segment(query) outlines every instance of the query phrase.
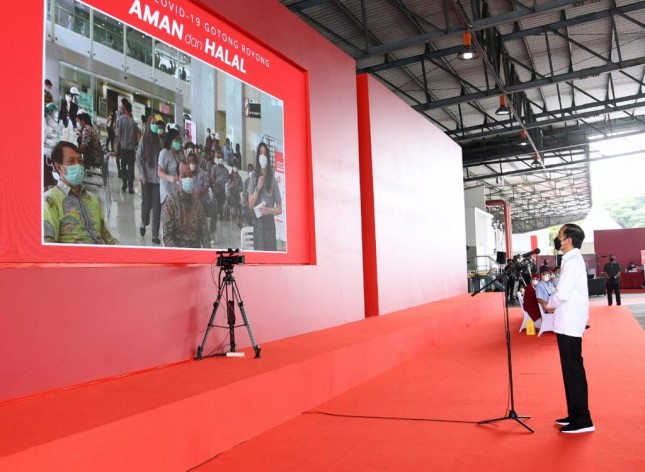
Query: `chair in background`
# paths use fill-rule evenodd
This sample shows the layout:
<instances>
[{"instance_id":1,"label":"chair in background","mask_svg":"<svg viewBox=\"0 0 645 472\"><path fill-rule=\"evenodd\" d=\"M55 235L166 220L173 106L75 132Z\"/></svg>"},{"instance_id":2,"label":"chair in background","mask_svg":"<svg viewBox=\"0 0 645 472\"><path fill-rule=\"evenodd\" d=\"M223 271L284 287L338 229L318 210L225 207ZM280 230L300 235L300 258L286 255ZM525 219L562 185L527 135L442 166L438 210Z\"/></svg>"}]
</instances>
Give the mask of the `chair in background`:
<instances>
[{"instance_id":1,"label":"chair in background","mask_svg":"<svg viewBox=\"0 0 645 472\"><path fill-rule=\"evenodd\" d=\"M242 227L240 231L241 236L240 247L243 250L251 250L254 248L253 241L253 232L254 230L252 226Z\"/></svg>"},{"instance_id":2,"label":"chair in background","mask_svg":"<svg viewBox=\"0 0 645 472\"><path fill-rule=\"evenodd\" d=\"M517 293L517 297L520 304L521 309L523 313L523 319L522 324L519 331L526 329L527 320L531 320L530 316L524 308L524 293L519 291ZM539 329L541 325L541 319L534 322L536 329Z\"/></svg>"},{"instance_id":3,"label":"chair in background","mask_svg":"<svg viewBox=\"0 0 645 472\"><path fill-rule=\"evenodd\" d=\"M545 312L542 305L538 305L541 313L542 321L538 335L538 338L543 332L547 332L549 331L554 332L554 314Z\"/></svg>"}]
</instances>

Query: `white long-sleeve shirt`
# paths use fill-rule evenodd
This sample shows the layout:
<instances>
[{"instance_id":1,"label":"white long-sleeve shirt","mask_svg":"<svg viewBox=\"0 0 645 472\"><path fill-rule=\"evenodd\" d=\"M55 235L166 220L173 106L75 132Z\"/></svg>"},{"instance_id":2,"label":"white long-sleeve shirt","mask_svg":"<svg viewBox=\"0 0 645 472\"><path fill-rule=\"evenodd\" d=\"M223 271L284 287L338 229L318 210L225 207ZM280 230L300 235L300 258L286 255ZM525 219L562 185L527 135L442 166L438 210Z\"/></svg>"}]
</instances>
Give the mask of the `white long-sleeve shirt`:
<instances>
[{"instance_id":1,"label":"white long-sleeve shirt","mask_svg":"<svg viewBox=\"0 0 645 472\"><path fill-rule=\"evenodd\" d=\"M554 309L554 331L557 333L580 338L584 334L589 315L589 307L587 277L586 265L579 249L574 248L563 255L559 281L556 294L550 298L547 306Z\"/></svg>"}]
</instances>

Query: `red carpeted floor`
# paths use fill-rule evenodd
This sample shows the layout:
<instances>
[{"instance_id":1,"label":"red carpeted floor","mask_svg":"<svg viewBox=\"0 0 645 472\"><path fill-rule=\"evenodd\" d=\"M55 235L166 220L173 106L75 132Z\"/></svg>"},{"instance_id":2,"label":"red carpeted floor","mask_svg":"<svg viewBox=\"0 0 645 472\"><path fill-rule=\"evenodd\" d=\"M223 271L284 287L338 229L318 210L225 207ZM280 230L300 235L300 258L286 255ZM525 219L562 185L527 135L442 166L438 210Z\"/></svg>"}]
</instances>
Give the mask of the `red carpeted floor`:
<instances>
[{"instance_id":1,"label":"red carpeted floor","mask_svg":"<svg viewBox=\"0 0 645 472\"><path fill-rule=\"evenodd\" d=\"M477 421L506 415L508 398L508 376L502 314L484 317L457 335L448 335L423 353L275 428L220 454L195 469L199 472L218 471L466 471L645 471L645 332L638 324L627 307L609 307L593 302L589 329L584 337L583 350L590 389L590 405L597 432L589 434L563 435L552 420L567 414L554 333L545 333L540 338L518 333L521 319L519 308L510 309L516 413L531 416L525 422L536 431L532 434L512 419L488 425L476 425Z\"/></svg>"}]
</instances>

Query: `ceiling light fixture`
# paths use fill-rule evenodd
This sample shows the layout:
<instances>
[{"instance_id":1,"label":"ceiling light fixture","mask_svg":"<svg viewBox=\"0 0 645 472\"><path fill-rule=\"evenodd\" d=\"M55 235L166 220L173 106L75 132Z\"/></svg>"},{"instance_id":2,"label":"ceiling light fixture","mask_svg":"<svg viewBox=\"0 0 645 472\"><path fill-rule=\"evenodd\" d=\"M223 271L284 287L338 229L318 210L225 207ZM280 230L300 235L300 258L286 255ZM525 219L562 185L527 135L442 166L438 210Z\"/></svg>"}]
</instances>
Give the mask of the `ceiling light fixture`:
<instances>
[{"instance_id":1,"label":"ceiling light fixture","mask_svg":"<svg viewBox=\"0 0 645 472\"><path fill-rule=\"evenodd\" d=\"M500 105L498 109L496 110L495 114L498 115L509 115L511 110L507 107L505 95L500 95L499 100Z\"/></svg>"},{"instance_id":2,"label":"ceiling light fixture","mask_svg":"<svg viewBox=\"0 0 645 472\"><path fill-rule=\"evenodd\" d=\"M521 130L520 133L520 143L518 143L522 146L526 146L528 143L527 139L527 135L526 130Z\"/></svg>"},{"instance_id":3,"label":"ceiling light fixture","mask_svg":"<svg viewBox=\"0 0 645 472\"><path fill-rule=\"evenodd\" d=\"M460 51L457 56L459 60L469 60L473 59L477 57L477 55L471 44L471 33L467 32L463 34L463 45Z\"/></svg>"},{"instance_id":4,"label":"ceiling light fixture","mask_svg":"<svg viewBox=\"0 0 645 472\"><path fill-rule=\"evenodd\" d=\"M533 161L531 165L536 167L541 166L540 157L538 152L535 152L533 156Z\"/></svg>"}]
</instances>

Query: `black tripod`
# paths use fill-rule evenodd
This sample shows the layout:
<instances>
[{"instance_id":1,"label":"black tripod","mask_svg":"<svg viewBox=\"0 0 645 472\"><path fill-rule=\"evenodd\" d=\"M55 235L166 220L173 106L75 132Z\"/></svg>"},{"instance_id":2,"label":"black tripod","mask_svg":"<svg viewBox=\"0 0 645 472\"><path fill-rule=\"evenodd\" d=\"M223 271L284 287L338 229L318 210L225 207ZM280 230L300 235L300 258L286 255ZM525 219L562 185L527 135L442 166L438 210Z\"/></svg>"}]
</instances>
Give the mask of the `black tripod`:
<instances>
[{"instance_id":1,"label":"black tripod","mask_svg":"<svg viewBox=\"0 0 645 472\"><path fill-rule=\"evenodd\" d=\"M472 294L473 297L496 282L502 282L504 289L504 308L505 330L507 353L507 357L509 381L510 401L510 407L506 416L479 421L478 424L485 424L497 422L505 420L514 420L533 433L534 431L520 419L531 418L528 416L519 416L515 411L512 367L511 346L511 337L509 319L507 296L507 287L508 275L506 272L502 272L493 280Z\"/></svg>"},{"instance_id":2,"label":"black tripod","mask_svg":"<svg viewBox=\"0 0 645 472\"><path fill-rule=\"evenodd\" d=\"M220 267L218 279L219 283L218 293L214 303L212 313L201 345L197 347L196 358L198 360L208 356L203 356L203 352L210 330L214 327L229 329L230 348L230 352L235 352L236 347L235 336L235 329L244 325L247 329L251 343L255 353L255 358L259 358L261 348L256 343L248 320L237 284L233 274L234 265L224 265ZM227 318L227 326L215 325L215 318L223 295L225 299ZM241 325L236 325L235 304L239 306L243 321ZM227 353L221 353L217 352L211 356L223 356Z\"/></svg>"}]
</instances>

